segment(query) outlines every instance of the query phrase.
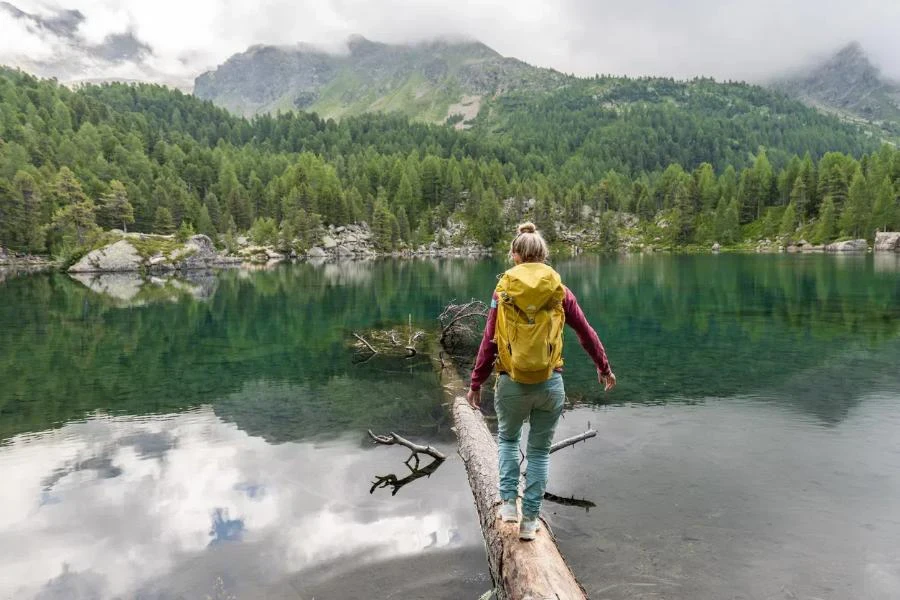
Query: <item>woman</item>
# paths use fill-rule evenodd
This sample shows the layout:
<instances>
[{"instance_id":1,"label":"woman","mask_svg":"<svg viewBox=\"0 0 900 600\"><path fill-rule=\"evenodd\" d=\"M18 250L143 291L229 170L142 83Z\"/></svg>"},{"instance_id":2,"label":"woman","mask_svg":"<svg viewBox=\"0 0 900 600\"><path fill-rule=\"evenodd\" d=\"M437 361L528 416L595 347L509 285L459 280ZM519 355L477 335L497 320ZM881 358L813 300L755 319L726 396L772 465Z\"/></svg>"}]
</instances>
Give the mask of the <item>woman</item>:
<instances>
[{"instance_id":1,"label":"woman","mask_svg":"<svg viewBox=\"0 0 900 600\"><path fill-rule=\"evenodd\" d=\"M501 504L498 516L505 522L518 522L519 444L522 426L526 419L531 423L527 446L527 467L519 537L524 540L534 540L539 527L539 515L548 475L550 446L565 398L562 376L562 324L567 324L574 329L582 346L596 364L599 381L608 392L616 386L616 378L611 369L603 346L596 333L587 321L572 292L562 285L558 273L544 263L549 255L548 245L532 223L524 223L518 227L518 234L511 243L510 254L515 266L501 277L493 296L487 322L467 395L468 402L475 409L480 408L480 389L496 365L498 373L495 394L495 405L498 421L500 488Z\"/></svg>"}]
</instances>

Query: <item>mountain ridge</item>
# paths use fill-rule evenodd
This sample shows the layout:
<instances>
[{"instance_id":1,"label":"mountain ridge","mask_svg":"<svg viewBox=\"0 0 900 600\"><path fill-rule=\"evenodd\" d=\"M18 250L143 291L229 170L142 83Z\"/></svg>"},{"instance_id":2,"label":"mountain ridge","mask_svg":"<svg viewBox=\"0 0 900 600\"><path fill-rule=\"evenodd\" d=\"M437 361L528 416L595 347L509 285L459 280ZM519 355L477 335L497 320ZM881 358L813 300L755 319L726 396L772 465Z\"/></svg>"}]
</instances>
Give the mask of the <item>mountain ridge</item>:
<instances>
[{"instance_id":1,"label":"mountain ridge","mask_svg":"<svg viewBox=\"0 0 900 600\"><path fill-rule=\"evenodd\" d=\"M460 126L476 116L484 98L509 90L554 89L568 80L569 76L552 69L536 67L514 58L505 57L481 42L438 40L405 45L393 45L369 40L359 34L348 38L346 53L331 53L306 44L290 46L254 45L246 51L232 56L216 69L196 77L194 91L199 98L211 100L232 111L245 116L281 110L308 110L333 118L372 112L398 112L420 120L441 122L457 114Z\"/></svg>"}]
</instances>

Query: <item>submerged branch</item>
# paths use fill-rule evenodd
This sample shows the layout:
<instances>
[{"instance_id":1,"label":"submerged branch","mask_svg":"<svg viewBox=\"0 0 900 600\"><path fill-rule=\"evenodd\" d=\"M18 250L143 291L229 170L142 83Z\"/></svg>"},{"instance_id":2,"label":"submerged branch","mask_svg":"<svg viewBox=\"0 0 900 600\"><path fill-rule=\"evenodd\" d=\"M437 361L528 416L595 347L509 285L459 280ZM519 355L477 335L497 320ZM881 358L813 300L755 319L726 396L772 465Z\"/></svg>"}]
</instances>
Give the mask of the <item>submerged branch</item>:
<instances>
[{"instance_id":1,"label":"submerged branch","mask_svg":"<svg viewBox=\"0 0 900 600\"><path fill-rule=\"evenodd\" d=\"M561 497L546 491L544 495L544 500L558 504L568 506L574 506L584 508L586 511L597 506L595 503L586 499L577 499L573 497Z\"/></svg>"},{"instance_id":2,"label":"submerged branch","mask_svg":"<svg viewBox=\"0 0 900 600\"><path fill-rule=\"evenodd\" d=\"M413 454L422 453L437 459L443 460L447 457L438 450L430 446L426 446L414 443L399 435L393 432L386 436L374 434L371 430L368 430L368 434L373 441L377 444L386 445L401 445L411 450Z\"/></svg>"}]
</instances>

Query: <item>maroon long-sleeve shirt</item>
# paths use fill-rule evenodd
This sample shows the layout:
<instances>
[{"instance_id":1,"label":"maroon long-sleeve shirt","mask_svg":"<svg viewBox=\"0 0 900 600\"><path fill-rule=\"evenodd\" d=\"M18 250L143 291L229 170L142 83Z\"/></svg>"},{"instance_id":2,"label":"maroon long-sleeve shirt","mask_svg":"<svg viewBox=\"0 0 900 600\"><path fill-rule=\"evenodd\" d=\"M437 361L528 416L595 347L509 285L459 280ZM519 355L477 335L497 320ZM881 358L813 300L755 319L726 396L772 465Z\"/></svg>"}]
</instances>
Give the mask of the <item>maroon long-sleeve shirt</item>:
<instances>
[{"instance_id":1,"label":"maroon long-sleeve shirt","mask_svg":"<svg viewBox=\"0 0 900 600\"><path fill-rule=\"evenodd\" d=\"M594 362L601 375L608 376L611 370L604 347L595 331L589 324L574 295L569 289L565 287L565 297L563 303L566 324L570 326L576 333L581 345ZM479 390L481 386L488 378L493 369L497 354L497 346L494 340L495 336L497 305L497 297L495 293L492 301L474 369L471 375L470 387L474 390Z\"/></svg>"}]
</instances>

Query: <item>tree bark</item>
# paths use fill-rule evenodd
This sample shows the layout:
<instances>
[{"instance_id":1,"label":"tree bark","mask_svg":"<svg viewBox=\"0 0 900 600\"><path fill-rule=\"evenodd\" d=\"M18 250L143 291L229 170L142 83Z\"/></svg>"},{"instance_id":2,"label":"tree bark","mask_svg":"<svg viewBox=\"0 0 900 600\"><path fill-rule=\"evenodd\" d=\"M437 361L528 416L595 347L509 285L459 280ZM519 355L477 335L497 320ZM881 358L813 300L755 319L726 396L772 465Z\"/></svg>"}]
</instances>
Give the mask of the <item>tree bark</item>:
<instances>
[{"instance_id":1,"label":"tree bark","mask_svg":"<svg viewBox=\"0 0 900 600\"><path fill-rule=\"evenodd\" d=\"M475 503L485 543L489 566L494 582L496 596L501 600L583 600L588 597L560 553L549 527L544 521L535 541L519 541L517 524L503 522L497 518L496 512L500 502L499 492L498 447L480 412L472 409L466 401L466 386L453 365L446 361L444 369L435 358L437 368L441 371L445 397L448 401L455 425L455 430L458 440L458 452L464 463Z\"/></svg>"}]
</instances>

